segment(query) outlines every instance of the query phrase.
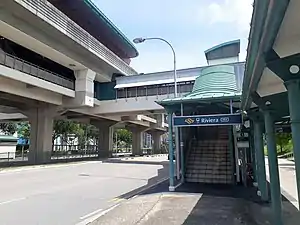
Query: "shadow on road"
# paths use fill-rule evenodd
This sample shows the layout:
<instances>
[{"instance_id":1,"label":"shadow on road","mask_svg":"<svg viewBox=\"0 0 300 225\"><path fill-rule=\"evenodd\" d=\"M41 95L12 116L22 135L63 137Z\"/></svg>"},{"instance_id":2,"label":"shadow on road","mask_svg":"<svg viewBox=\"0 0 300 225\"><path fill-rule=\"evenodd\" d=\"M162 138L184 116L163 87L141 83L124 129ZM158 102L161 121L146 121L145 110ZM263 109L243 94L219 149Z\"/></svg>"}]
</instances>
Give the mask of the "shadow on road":
<instances>
[{"instance_id":1,"label":"shadow on road","mask_svg":"<svg viewBox=\"0 0 300 225\"><path fill-rule=\"evenodd\" d=\"M147 184L143 186L124 194L117 197L117 198L122 199L128 199L138 194L141 195L145 193L149 193L149 191L154 190L156 190L156 192L160 192L167 191L168 189L168 183L164 181L168 178L169 174L169 165L168 161L146 161L128 160L128 161L120 159L108 159L102 162L105 163L131 164L146 165L161 165L162 167L163 168L159 168L157 172L157 176L148 179Z\"/></svg>"},{"instance_id":2,"label":"shadow on road","mask_svg":"<svg viewBox=\"0 0 300 225\"><path fill-rule=\"evenodd\" d=\"M132 164L149 165L167 165L170 163L167 161L149 161L135 160L113 159L106 159L108 160L104 160L103 163L113 163L128 164Z\"/></svg>"}]
</instances>

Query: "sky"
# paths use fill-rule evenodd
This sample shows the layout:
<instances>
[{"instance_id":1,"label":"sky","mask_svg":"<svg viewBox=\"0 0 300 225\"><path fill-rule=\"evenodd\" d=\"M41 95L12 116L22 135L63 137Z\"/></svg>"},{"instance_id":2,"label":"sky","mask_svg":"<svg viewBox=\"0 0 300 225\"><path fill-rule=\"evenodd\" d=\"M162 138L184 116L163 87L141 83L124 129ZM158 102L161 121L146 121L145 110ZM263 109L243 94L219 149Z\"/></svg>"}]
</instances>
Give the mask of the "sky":
<instances>
[{"instance_id":1,"label":"sky","mask_svg":"<svg viewBox=\"0 0 300 225\"><path fill-rule=\"evenodd\" d=\"M207 65L204 53L204 51L216 45L229 41L239 39L241 40L241 46L240 61L245 60L249 30L252 12L252 0L153 0L149 1L141 0L94 0L95 3L104 14L131 40L137 37L161 37L169 41L173 46L176 52L178 69ZM153 40L145 42L136 46L139 52L139 56L133 59L130 65L140 73L145 73L169 70L173 70L173 58L171 50L165 43Z\"/></svg>"}]
</instances>

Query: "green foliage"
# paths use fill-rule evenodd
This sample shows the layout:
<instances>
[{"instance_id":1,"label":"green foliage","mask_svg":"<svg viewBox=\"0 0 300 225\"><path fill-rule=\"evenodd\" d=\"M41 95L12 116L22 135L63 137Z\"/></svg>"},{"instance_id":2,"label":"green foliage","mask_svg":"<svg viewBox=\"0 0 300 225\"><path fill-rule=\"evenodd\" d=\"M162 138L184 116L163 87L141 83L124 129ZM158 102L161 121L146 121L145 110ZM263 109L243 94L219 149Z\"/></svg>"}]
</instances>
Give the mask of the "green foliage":
<instances>
[{"instance_id":1,"label":"green foliage","mask_svg":"<svg viewBox=\"0 0 300 225\"><path fill-rule=\"evenodd\" d=\"M25 139L29 139L30 135L30 126L29 122L21 122L17 124L17 129L18 137L21 137Z\"/></svg>"},{"instance_id":2,"label":"green foliage","mask_svg":"<svg viewBox=\"0 0 300 225\"><path fill-rule=\"evenodd\" d=\"M79 123L77 123L73 121L65 120L56 120L54 121L53 130L53 138L52 136L53 141L59 136L61 136L63 141L66 142L67 142L68 138L67 138L69 134L74 134L75 136L79 136L82 134L82 130Z\"/></svg>"},{"instance_id":3,"label":"green foliage","mask_svg":"<svg viewBox=\"0 0 300 225\"><path fill-rule=\"evenodd\" d=\"M292 138L292 134L290 133L276 133L276 143L279 149L279 153L282 154L285 152L292 151L292 149L289 149L289 143L291 142Z\"/></svg>"},{"instance_id":4,"label":"green foliage","mask_svg":"<svg viewBox=\"0 0 300 225\"><path fill-rule=\"evenodd\" d=\"M1 132L5 134L6 135L13 135L17 130L17 124L15 123L9 122L5 122L7 123L0 123L0 128Z\"/></svg>"},{"instance_id":5,"label":"green foliage","mask_svg":"<svg viewBox=\"0 0 300 225\"><path fill-rule=\"evenodd\" d=\"M125 129L119 129L115 131L114 138L114 142L116 142L117 140L118 143L123 142L128 146L129 145L132 143L132 133L129 131Z\"/></svg>"},{"instance_id":6,"label":"green foliage","mask_svg":"<svg viewBox=\"0 0 300 225\"><path fill-rule=\"evenodd\" d=\"M88 140L92 139L93 140L97 139L99 135L98 127L97 129L95 126L88 124L80 124L80 129L77 134L79 145L83 147L84 145L88 144Z\"/></svg>"},{"instance_id":7,"label":"green foliage","mask_svg":"<svg viewBox=\"0 0 300 225\"><path fill-rule=\"evenodd\" d=\"M72 134L73 135L77 138L78 138L78 144L83 147L87 144L88 144L88 140L93 139L97 139L99 134L98 130L95 126L88 124L82 124L74 121L64 120L57 120L54 122L53 133L53 142L58 136L62 136L62 141L68 144L67 142L68 140L68 136Z\"/></svg>"}]
</instances>

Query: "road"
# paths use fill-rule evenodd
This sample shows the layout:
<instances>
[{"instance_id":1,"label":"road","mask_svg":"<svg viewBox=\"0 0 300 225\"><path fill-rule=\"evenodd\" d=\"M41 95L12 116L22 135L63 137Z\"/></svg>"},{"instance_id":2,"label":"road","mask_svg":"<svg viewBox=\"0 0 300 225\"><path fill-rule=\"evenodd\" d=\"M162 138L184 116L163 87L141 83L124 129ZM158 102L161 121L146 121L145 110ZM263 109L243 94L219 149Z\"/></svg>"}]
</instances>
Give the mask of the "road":
<instances>
[{"instance_id":1,"label":"road","mask_svg":"<svg viewBox=\"0 0 300 225\"><path fill-rule=\"evenodd\" d=\"M120 199L117 197L167 177L168 172L166 156L163 157L149 158L142 158L130 160L122 160L118 159L108 162L95 161L78 163L65 165L55 165L38 168L0 171L0 225L64 225L83 224L91 218L118 203Z\"/></svg>"}]
</instances>

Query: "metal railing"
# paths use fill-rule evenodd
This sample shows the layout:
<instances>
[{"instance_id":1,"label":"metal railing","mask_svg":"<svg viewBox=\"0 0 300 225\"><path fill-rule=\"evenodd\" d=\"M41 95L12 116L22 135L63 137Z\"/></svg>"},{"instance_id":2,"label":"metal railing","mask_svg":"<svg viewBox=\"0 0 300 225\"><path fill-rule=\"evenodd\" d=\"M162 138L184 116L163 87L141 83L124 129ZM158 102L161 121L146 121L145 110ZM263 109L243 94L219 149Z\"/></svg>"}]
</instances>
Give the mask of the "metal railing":
<instances>
[{"instance_id":1,"label":"metal railing","mask_svg":"<svg viewBox=\"0 0 300 225\"><path fill-rule=\"evenodd\" d=\"M51 156L52 156L52 159L66 159L71 158L69 159L76 158L87 158L98 157L98 149L97 145L86 145L82 146L78 145L53 145L53 148Z\"/></svg>"},{"instance_id":2,"label":"metal railing","mask_svg":"<svg viewBox=\"0 0 300 225\"><path fill-rule=\"evenodd\" d=\"M70 38L90 51L120 71L127 75L133 75L138 73L110 50L77 24L56 8L52 4L45 0L14 0L23 6L54 27L62 32Z\"/></svg>"},{"instance_id":3,"label":"metal railing","mask_svg":"<svg viewBox=\"0 0 300 225\"><path fill-rule=\"evenodd\" d=\"M116 90L116 97L117 99L126 98L130 98L148 96L153 96L166 95L169 97L173 96L174 92L174 84L162 84L158 85L153 85L138 87L131 87L127 88L119 89ZM184 82L182 83L178 83L178 93L182 95L188 93L192 91L194 82Z\"/></svg>"},{"instance_id":4,"label":"metal railing","mask_svg":"<svg viewBox=\"0 0 300 225\"><path fill-rule=\"evenodd\" d=\"M291 159L295 158L294 157L294 153L293 152L289 152L289 153L284 154L280 156L278 156L278 158Z\"/></svg>"},{"instance_id":5,"label":"metal railing","mask_svg":"<svg viewBox=\"0 0 300 225\"><path fill-rule=\"evenodd\" d=\"M5 66L19 71L30 75L38 78L58 85L66 88L74 90L75 88L75 81L72 80L55 73L28 62L15 56L6 53L0 49L0 64Z\"/></svg>"}]
</instances>

